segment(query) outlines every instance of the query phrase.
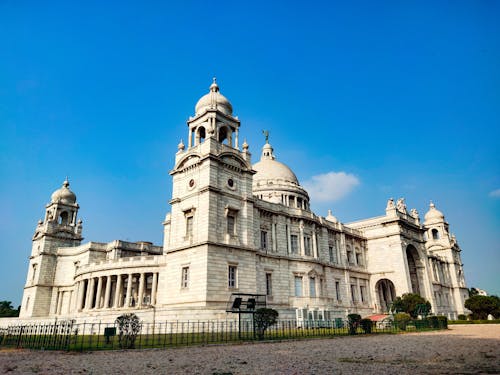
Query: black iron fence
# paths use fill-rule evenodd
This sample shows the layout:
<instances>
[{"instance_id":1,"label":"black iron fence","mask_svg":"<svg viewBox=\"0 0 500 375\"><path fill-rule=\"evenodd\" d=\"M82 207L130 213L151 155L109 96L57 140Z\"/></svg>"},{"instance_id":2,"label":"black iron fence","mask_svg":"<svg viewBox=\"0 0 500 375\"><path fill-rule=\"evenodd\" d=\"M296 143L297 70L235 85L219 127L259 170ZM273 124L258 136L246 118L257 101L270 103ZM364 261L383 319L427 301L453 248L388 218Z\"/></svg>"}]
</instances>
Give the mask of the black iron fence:
<instances>
[{"instance_id":1,"label":"black iron fence","mask_svg":"<svg viewBox=\"0 0 500 375\"><path fill-rule=\"evenodd\" d=\"M260 336L251 320L186 321L171 321L151 323L141 323L133 335L120 332L119 326L115 323L76 323L72 321L57 321L47 324L32 324L11 326L0 331L0 348L20 348L50 350L85 351L130 348L156 348L195 345L200 345L259 340L287 340L360 334L382 334L410 332L448 328L446 319L432 319L436 316L422 320L405 321L404 324L392 321L374 322L370 327L363 326L349 327L349 322L343 319L327 320L280 320L274 325L268 328Z\"/></svg>"}]
</instances>

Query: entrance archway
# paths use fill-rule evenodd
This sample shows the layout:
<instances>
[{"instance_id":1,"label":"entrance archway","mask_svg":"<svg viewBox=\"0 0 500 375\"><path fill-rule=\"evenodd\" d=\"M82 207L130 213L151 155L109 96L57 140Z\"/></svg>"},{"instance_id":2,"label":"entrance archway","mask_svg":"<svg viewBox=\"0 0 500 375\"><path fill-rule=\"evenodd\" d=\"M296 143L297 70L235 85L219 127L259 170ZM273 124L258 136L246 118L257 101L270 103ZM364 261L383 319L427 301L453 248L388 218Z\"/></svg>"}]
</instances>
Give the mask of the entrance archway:
<instances>
[{"instance_id":1,"label":"entrance archway","mask_svg":"<svg viewBox=\"0 0 500 375\"><path fill-rule=\"evenodd\" d=\"M417 263L420 261L417 249L412 245L408 245L406 249L406 254L407 260L410 279L412 291L412 293L419 294L420 296L420 286L418 274Z\"/></svg>"},{"instance_id":2,"label":"entrance archway","mask_svg":"<svg viewBox=\"0 0 500 375\"><path fill-rule=\"evenodd\" d=\"M388 279L381 279L376 283L376 287L377 295L379 300L380 312L384 313L389 312L391 306L393 301L396 297L395 287L392 281Z\"/></svg>"}]
</instances>

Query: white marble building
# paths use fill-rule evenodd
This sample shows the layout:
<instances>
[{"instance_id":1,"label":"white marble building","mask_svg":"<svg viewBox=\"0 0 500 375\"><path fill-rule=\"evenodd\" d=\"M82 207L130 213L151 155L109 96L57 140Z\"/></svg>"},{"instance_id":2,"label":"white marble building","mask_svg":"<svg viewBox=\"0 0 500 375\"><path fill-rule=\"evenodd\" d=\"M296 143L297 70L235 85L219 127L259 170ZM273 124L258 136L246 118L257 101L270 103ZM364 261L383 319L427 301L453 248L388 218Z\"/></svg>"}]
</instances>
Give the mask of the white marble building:
<instances>
[{"instance_id":1,"label":"white marble building","mask_svg":"<svg viewBox=\"0 0 500 375\"><path fill-rule=\"evenodd\" d=\"M259 161L253 164L247 143L240 144L240 120L233 115L232 105L220 92L215 80L208 93L197 102L194 116L189 118L187 144L179 143L172 172L173 186L171 209L164 221L164 241L162 247L146 242L131 243L123 241L82 243L82 221L77 218L79 206L67 180L53 193L44 218L36 227L21 308L21 319L64 319L112 321L123 312L136 312L145 321L177 319L182 320L226 318L226 306L232 293L265 294L268 306L278 309L282 318L334 319L355 311L363 316L386 311L394 297L407 292L418 293L432 302L433 312L454 318L464 311L464 301L467 297L459 246L442 213L431 204L422 224L416 210L407 211L404 199L389 200L383 216L343 224L330 214L323 218L310 211L309 196L290 168L277 160L267 136Z\"/></svg>"}]
</instances>

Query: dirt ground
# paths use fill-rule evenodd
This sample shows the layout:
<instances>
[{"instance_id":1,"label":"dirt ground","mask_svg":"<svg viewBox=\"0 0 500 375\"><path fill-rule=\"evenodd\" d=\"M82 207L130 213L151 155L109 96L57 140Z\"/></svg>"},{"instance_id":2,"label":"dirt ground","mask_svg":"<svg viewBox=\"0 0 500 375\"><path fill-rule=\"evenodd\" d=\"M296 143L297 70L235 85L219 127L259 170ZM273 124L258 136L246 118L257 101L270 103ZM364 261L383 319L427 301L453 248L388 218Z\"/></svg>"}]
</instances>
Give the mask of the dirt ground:
<instances>
[{"instance_id":1,"label":"dirt ground","mask_svg":"<svg viewBox=\"0 0 500 375\"><path fill-rule=\"evenodd\" d=\"M378 335L306 340L300 341L274 342L162 349L94 352L80 353L52 352L18 350L0 351L0 374L209 374L360 374L500 374L500 325L453 325L449 330L395 335Z\"/></svg>"}]
</instances>

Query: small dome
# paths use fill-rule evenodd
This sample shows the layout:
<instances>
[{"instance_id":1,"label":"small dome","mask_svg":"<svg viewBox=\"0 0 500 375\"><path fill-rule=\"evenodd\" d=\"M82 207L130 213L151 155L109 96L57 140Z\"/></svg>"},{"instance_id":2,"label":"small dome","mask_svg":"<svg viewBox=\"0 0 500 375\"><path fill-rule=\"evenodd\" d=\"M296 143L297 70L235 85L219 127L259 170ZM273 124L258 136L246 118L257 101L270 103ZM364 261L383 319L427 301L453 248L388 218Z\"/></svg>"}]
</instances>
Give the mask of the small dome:
<instances>
[{"instance_id":1,"label":"small dome","mask_svg":"<svg viewBox=\"0 0 500 375\"><path fill-rule=\"evenodd\" d=\"M76 196L69 188L69 182L67 178L63 183L62 187L54 192L51 196L51 203L55 203L59 202L65 204L75 204L76 202Z\"/></svg>"},{"instance_id":2,"label":"small dome","mask_svg":"<svg viewBox=\"0 0 500 375\"><path fill-rule=\"evenodd\" d=\"M219 87L216 82L215 77L212 84L211 84L209 93L200 98L197 103L195 107L195 115L197 116L201 114L208 109L217 109L227 115L232 115L233 109L231 104L227 98L222 95L219 91Z\"/></svg>"},{"instance_id":3,"label":"small dome","mask_svg":"<svg viewBox=\"0 0 500 375\"><path fill-rule=\"evenodd\" d=\"M434 203L431 202L430 205L429 211L426 213L424 217L425 223L438 222L444 222L444 214L440 211L436 209Z\"/></svg>"}]
</instances>

